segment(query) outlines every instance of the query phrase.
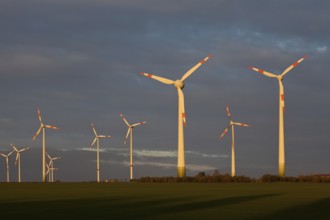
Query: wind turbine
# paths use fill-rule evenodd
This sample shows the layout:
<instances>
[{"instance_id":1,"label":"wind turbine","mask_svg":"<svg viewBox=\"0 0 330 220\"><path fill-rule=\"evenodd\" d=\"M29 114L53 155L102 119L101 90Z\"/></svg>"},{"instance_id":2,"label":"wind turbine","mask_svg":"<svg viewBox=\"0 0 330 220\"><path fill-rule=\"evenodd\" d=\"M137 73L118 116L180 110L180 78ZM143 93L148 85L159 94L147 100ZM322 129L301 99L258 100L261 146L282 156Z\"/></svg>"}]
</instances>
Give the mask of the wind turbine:
<instances>
[{"instance_id":1,"label":"wind turbine","mask_svg":"<svg viewBox=\"0 0 330 220\"><path fill-rule=\"evenodd\" d=\"M50 156L46 151L46 154L50 161L49 162L48 166L49 168L48 167L49 175L49 180L50 182L54 182L54 173L53 171L57 169L55 167L54 169L53 162L53 161L62 158L60 157L50 157Z\"/></svg>"},{"instance_id":2,"label":"wind turbine","mask_svg":"<svg viewBox=\"0 0 330 220\"><path fill-rule=\"evenodd\" d=\"M232 142L231 157L232 155L231 162L231 175L232 177L236 175L235 172L235 151L234 130L234 126L240 126L247 127L250 125L238 122L234 122L231 117L231 115L229 110L229 106L227 105L226 107L227 115L230 121L228 126L227 127L220 136L220 139L227 133L231 126L232 138Z\"/></svg>"},{"instance_id":3,"label":"wind turbine","mask_svg":"<svg viewBox=\"0 0 330 220\"><path fill-rule=\"evenodd\" d=\"M50 165L46 163L47 170L46 175L48 175L48 180L49 182L53 182L52 179L51 172L52 174L54 170L58 170L58 168L50 167Z\"/></svg>"},{"instance_id":4,"label":"wind turbine","mask_svg":"<svg viewBox=\"0 0 330 220\"><path fill-rule=\"evenodd\" d=\"M141 122L133 124L129 124L125 117L121 114L120 115L121 117L125 123L128 127L128 129L124 143L125 145L129 134L130 136L130 178L132 181L133 177L133 146L133 137L132 139L133 133L133 128L142 124L144 124L147 122Z\"/></svg>"},{"instance_id":5,"label":"wind turbine","mask_svg":"<svg viewBox=\"0 0 330 220\"><path fill-rule=\"evenodd\" d=\"M98 135L93 124L93 122L91 125L93 129L95 136L95 138L90 147L91 149L92 147L96 141L97 143L97 170L96 168L97 174L97 181L99 184L100 180L100 168L99 151L99 139L102 138L111 138L111 136L102 135Z\"/></svg>"},{"instance_id":6,"label":"wind turbine","mask_svg":"<svg viewBox=\"0 0 330 220\"><path fill-rule=\"evenodd\" d=\"M11 145L16 153L16 157L15 164L19 165L18 166L18 182L21 183L21 176L20 161L20 156L21 152L25 151L25 150L29 149L28 147L18 150L12 143Z\"/></svg>"},{"instance_id":7,"label":"wind turbine","mask_svg":"<svg viewBox=\"0 0 330 220\"><path fill-rule=\"evenodd\" d=\"M146 73L142 72L141 75L148 77L161 82L165 84L173 85L177 90L178 94L178 162L177 173L178 177L185 177L186 175L185 159L184 150L184 132L183 125L186 126L186 119L184 101L184 95L182 90L185 86L184 81L195 71L211 57L211 55L209 55L193 67L183 75L181 79L176 80L176 81Z\"/></svg>"},{"instance_id":8,"label":"wind turbine","mask_svg":"<svg viewBox=\"0 0 330 220\"><path fill-rule=\"evenodd\" d=\"M8 160L9 156L15 151L12 151L6 155L2 153L0 153L0 155L6 158L6 169L7 183L9 183L9 161Z\"/></svg>"},{"instance_id":9,"label":"wind turbine","mask_svg":"<svg viewBox=\"0 0 330 220\"><path fill-rule=\"evenodd\" d=\"M50 172L51 174L50 167L46 162L46 169L47 167L46 175L48 175L48 181L51 182L51 179Z\"/></svg>"},{"instance_id":10,"label":"wind turbine","mask_svg":"<svg viewBox=\"0 0 330 220\"><path fill-rule=\"evenodd\" d=\"M42 150L42 181L45 182L46 182L46 143L45 128L53 129L57 130L58 128L54 126L48 125L43 124L40 111L38 107L38 118L40 122L40 127L34 136L32 140L34 141L41 131L42 129L43 133L43 137Z\"/></svg>"},{"instance_id":11,"label":"wind turbine","mask_svg":"<svg viewBox=\"0 0 330 220\"><path fill-rule=\"evenodd\" d=\"M282 81L283 81L283 77L292 69L302 62L303 60L307 58L307 55L306 55L285 69L280 75L276 75L272 73L250 66L247 67L251 69L269 77L277 79L279 84L279 169L279 176L285 176L285 156L284 135L284 113L285 109L284 102L284 89Z\"/></svg>"}]
</instances>

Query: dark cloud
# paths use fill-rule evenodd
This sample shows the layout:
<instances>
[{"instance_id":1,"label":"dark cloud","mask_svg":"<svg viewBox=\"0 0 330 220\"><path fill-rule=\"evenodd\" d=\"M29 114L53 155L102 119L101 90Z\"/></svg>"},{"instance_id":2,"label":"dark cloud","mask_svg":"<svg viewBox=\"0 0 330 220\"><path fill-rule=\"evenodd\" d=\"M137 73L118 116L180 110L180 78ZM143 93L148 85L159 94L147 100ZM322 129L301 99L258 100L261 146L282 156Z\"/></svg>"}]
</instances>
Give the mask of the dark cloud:
<instances>
[{"instance_id":1,"label":"dark cloud","mask_svg":"<svg viewBox=\"0 0 330 220\"><path fill-rule=\"evenodd\" d=\"M309 58L287 74L284 80L287 110L285 116L287 174L292 175L328 172L329 165L326 157L329 153L327 133L330 128L328 123L329 101L329 36L328 26L330 5L328 1L222 1L152 1L148 0L132 1L106 0L86 1L38 1L4 1L0 3L0 96L2 106L0 110L0 151L10 150L9 143L32 148L22 158L26 175L23 179L39 181L41 174L41 139L32 142L32 137L39 127L36 108L40 108L45 123L60 127L59 131L47 130L47 145L54 154L62 156L59 166L58 177L64 180L94 180L95 153L78 149L88 148L94 137L90 124L94 123L100 133L108 134L114 137L104 143L104 147L114 149L102 153L105 170L104 178L128 178L128 157L119 150L128 149L123 143L127 128L118 114L123 113L131 122L148 121L146 125L137 128L134 134L134 148L137 152L136 159L136 176L176 174L176 157L154 157L138 154L144 152L160 154L175 152L177 143L177 92L173 86L165 85L141 76L139 72L143 71L175 80L210 53L215 55L201 67L186 81L184 90L188 125L185 131L186 150L195 153L187 153L188 174L193 175L200 169L210 170L216 168L223 172L230 172L230 158L218 155L230 155L230 134L219 141L218 136L228 124L225 109L226 102L230 105L233 117L239 121L250 123L251 127L237 129L236 144L237 173L254 176L266 173L277 173L278 87L277 82L245 67L251 65L279 74L287 67L307 53ZM220 157L205 157L208 155L217 155Z\"/></svg>"}]
</instances>

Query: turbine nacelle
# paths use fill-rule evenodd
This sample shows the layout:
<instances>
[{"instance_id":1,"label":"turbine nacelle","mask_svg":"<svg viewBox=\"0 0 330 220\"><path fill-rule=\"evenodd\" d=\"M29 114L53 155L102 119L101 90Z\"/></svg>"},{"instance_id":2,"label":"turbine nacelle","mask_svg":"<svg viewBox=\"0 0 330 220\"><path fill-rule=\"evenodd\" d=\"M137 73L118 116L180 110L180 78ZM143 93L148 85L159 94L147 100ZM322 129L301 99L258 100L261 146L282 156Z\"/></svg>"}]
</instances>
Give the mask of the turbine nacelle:
<instances>
[{"instance_id":1,"label":"turbine nacelle","mask_svg":"<svg viewBox=\"0 0 330 220\"><path fill-rule=\"evenodd\" d=\"M180 80L176 80L173 84L175 88L178 88L183 89L185 85L184 82L185 81Z\"/></svg>"}]
</instances>

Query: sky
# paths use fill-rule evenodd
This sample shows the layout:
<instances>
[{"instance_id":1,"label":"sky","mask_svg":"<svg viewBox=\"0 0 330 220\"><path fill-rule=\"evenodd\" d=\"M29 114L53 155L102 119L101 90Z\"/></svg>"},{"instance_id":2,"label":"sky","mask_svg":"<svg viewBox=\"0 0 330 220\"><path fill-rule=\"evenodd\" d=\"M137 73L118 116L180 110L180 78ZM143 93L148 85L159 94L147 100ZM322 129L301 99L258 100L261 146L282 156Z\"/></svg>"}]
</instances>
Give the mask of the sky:
<instances>
[{"instance_id":1,"label":"sky","mask_svg":"<svg viewBox=\"0 0 330 220\"><path fill-rule=\"evenodd\" d=\"M138 0L134 1L120 0L42 0L0 0L0 152L7 153L12 150L11 143L19 148L30 147L21 156L22 181L41 181L41 155L42 137L32 140L40 125L36 115L38 106L45 124L57 126L60 130L46 130L47 152L52 156L61 156L54 164L58 169L54 174L55 179L63 181L94 181L96 177L96 151L88 149L94 138L91 123L95 125L97 133L113 137L100 140L101 154L101 179L129 179L129 143L124 144L127 127L118 114L123 114L130 123L148 122L134 129L133 142L134 177L151 176L176 176L177 158L177 92L175 88L142 76L139 72L145 72L175 80L181 78L183 74L209 54L214 55L186 80L184 89L187 124L185 131L185 155L188 177L201 172L212 173L216 168L221 173L231 173L231 133L219 141L219 136L229 123L225 108L229 105L233 120L252 125L248 127L236 127L235 132L236 175L259 177L264 173L278 174L278 81L246 68L250 65L278 74L307 53L308 58L288 73L283 81L285 92L285 140L286 176L330 173L330 142L329 138L330 124L329 50L330 44L330 2L325 0L271 0L267 1L253 0L246 1L240 0ZM10 169L11 181L17 181L17 170L14 153L10 158ZM0 157L0 181L6 181L5 158Z\"/></svg>"}]
</instances>

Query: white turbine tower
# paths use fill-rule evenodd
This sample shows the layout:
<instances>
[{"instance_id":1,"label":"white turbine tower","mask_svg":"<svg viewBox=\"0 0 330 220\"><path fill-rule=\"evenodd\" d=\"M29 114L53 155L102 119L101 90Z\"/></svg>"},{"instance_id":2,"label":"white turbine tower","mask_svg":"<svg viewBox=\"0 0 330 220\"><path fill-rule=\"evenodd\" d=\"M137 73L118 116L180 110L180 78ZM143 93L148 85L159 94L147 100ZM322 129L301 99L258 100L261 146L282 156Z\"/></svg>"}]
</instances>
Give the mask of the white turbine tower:
<instances>
[{"instance_id":1,"label":"white turbine tower","mask_svg":"<svg viewBox=\"0 0 330 220\"><path fill-rule=\"evenodd\" d=\"M15 151L12 151L6 155L2 153L0 153L1 156L5 157L6 161L6 176L7 182L8 184L10 176L9 171L9 161L8 160L9 156Z\"/></svg>"},{"instance_id":2,"label":"white turbine tower","mask_svg":"<svg viewBox=\"0 0 330 220\"><path fill-rule=\"evenodd\" d=\"M128 129L124 143L125 145L129 134L130 136L130 178L132 181L133 177L133 136L133 128L140 125L147 123L145 122L141 122L133 124L129 124L125 117L121 114L120 115L121 117L125 123L128 127Z\"/></svg>"},{"instance_id":3,"label":"white turbine tower","mask_svg":"<svg viewBox=\"0 0 330 220\"><path fill-rule=\"evenodd\" d=\"M54 163L53 161L62 158L60 157L50 157L50 156L46 151L46 154L49 159L48 169L49 175L48 173L49 177L49 182L54 182L54 170L58 169L56 168L54 168Z\"/></svg>"},{"instance_id":4,"label":"white turbine tower","mask_svg":"<svg viewBox=\"0 0 330 220\"><path fill-rule=\"evenodd\" d=\"M227 133L231 126L232 137L232 141L231 158L231 175L232 177L236 175L235 162L235 143L234 130L234 126L240 126L247 127L250 125L238 122L234 122L231 117L230 111L229 110L229 106L227 105L226 107L227 115L230 121L228 126L227 127L220 136L220 139Z\"/></svg>"},{"instance_id":5,"label":"white turbine tower","mask_svg":"<svg viewBox=\"0 0 330 220\"><path fill-rule=\"evenodd\" d=\"M54 126L48 125L43 124L40 111L38 108L38 118L40 122L40 127L34 136L32 140L34 141L41 131L42 129L43 133L42 151L42 182L46 182L46 141L45 130L46 128L53 129L58 129L58 128Z\"/></svg>"},{"instance_id":6,"label":"white turbine tower","mask_svg":"<svg viewBox=\"0 0 330 220\"><path fill-rule=\"evenodd\" d=\"M184 148L184 132L183 125L186 126L186 119L184 101L184 95L182 90L184 87L184 81L195 71L211 57L211 55L209 55L188 71L183 75L181 79L176 80L176 81L146 73L142 73L140 74L161 82L165 84L169 84L174 86L177 90L178 94L178 162L177 173L178 177L185 177L186 173L185 161Z\"/></svg>"},{"instance_id":7,"label":"white turbine tower","mask_svg":"<svg viewBox=\"0 0 330 220\"><path fill-rule=\"evenodd\" d=\"M279 84L279 169L279 176L285 176L285 156L284 135L284 113L285 109L284 102L284 89L282 81L283 81L283 77L292 69L295 67L304 60L304 59L308 57L306 55L291 65L283 71L280 75L276 75L272 73L250 66L247 67L251 69L269 77L277 79Z\"/></svg>"},{"instance_id":8,"label":"white turbine tower","mask_svg":"<svg viewBox=\"0 0 330 220\"><path fill-rule=\"evenodd\" d=\"M16 157L15 164L19 165L18 166L18 182L21 183L21 175L20 160L20 156L21 152L25 151L25 150L29 149L28 147L18 150L17 147L15 147L12 143L11 145L16 153Z\"/></svg>"},{"instance_id":9,"label":"white turbine tower","mask_svg":"<svg viewBox=\"0 0 330 220\"><path fill-rule=\"evenodd\" d=\"M98 135L93 124L93 122L91 125L93 129L95 136L94 140L91 145L90 148L92 148L92 147L96 141L97 143L97 150L96 148L97 154L97 170L96 168L97 174L97 181L99 184L100 180L100 166L99 151L100 153L99 144L99 139L102 138L111 138L111 136L102 135Z\"/></svg>"}]
</instances>

